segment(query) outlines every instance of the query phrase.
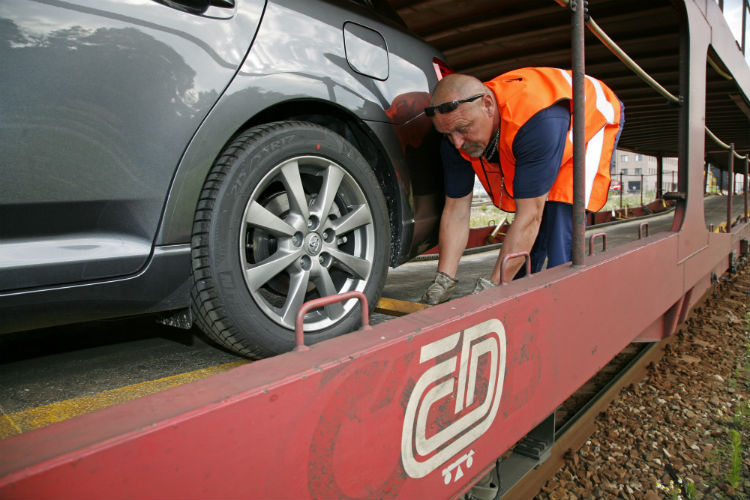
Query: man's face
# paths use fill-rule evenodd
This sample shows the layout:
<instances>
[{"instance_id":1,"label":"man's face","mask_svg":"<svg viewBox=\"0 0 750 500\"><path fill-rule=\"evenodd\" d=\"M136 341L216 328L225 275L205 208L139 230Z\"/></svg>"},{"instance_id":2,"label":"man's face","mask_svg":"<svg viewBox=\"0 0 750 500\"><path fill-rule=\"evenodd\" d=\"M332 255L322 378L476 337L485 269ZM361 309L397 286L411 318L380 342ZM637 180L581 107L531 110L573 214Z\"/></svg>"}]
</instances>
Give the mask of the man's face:
<instances>
[{"instance_id":1,"label":"man's face","mask_svg":"<svg viewBox=\"0 0 750 500\"><path fill-rule=\"evenodd\" d=\"M470 157L480 157L488 145L492 132L492 120L487 108L487 102L492 103L491 98L487 94L476 101L461 104L453 111L445 114L437 113L432 117L433 123L437 131L445 135L456 148L465 151ZM466 96L456 96L455 99L460 99Z\"/></svg>"}]
</instances>

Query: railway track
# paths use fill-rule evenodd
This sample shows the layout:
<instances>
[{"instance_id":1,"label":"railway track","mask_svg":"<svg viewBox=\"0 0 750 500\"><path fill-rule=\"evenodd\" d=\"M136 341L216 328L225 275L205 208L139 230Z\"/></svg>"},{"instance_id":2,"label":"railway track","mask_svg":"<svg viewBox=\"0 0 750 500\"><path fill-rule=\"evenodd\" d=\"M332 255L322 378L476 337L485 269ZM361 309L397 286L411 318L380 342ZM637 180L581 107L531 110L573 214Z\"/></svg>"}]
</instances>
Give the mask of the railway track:
<instances>
[{"instance_id":1,"label":"railway track","mask_svg":"<svg viewBox=\"0 0 750 500\"><path fill-rule=\"evenodd\" d=\"M503 499L533 498L538 494L545 483L562 467L570 450L576 450L582 446L595 430L595 421L598 415L607 408L618 395L623 388L641 379L650 364L658 362L663 355L667 345L671 344L676 337L674 335L661 342L639 346L635 343L628 346L619 359L608 365L591 381L585 385L560 408L576 408L562 411L567 411L563 425L555 432L555 442L551 449L549 458L536 469L528 474L513 487L503 494Z\"/></svg>"},{"instance_id":2,"label":"railway track","mask_svg":"<svg viewBox=\"0 0 750 500\"><path fill-rule=\"evenodd\" d=\"M659 363L667 352L671 352L676 344L684 342L687 337L693 338L695 334L685 335L690 329L705 322L705 316L713 311L731 311L730 307L737 308L737 298L728 294L720 287L709 290L674 334L658 343L640 344L631 344L609 364L563 404L556 413L556 418L561 424L555 433L555 443L549 451L549 458L509 489L503 490L502 498L532 498L542 493L541 498L549 498L552 488L544 486L566 463L571 462L574 453L585 444L596 430L596 420L618 397L624 388L636 385L644 379L650 367ZM723 281L729 282L740 280L748 281L748 266L746 261L738 272ZM709 298L713 299L708 308L704 306ZM745 299L745 314L747 314L747 299Z\"/></svg>"}]
</instances>

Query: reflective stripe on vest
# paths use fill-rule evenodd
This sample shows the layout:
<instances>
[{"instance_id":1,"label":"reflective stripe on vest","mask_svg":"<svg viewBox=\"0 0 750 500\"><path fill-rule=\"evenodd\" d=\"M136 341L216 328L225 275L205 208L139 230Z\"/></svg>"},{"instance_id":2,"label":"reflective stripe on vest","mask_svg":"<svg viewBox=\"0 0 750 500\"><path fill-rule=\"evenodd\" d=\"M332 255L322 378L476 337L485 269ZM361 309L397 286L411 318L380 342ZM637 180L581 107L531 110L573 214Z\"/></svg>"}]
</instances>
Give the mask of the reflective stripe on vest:
<instances>
[{"instance_id":1,"label":"reflective stripe on vest","mask_svg":"<svg viewBox=\"0 0 750 500\"><path fill-rule=\"evenodd\" d=\"M484 84L495 94L501 121L499 148L500 166L481 158L471 158L464 151L460 151L461 155L470 162L480 181L496 205L506 211L515 211L512 185L515 172L515 158L512 151L513 141L518 130L535 114L561 100L572 98L572 81L570 72L554 68L524 68L503 74ZM586 117L585 204L587 210L598 211L606 202L610 181L610 166L621 117L621 104L611 89L596 79L586 76L585 85L586 100L585 113ZM559 173L548 195L548 199L573 204L573 198L572 119L571 127L567 135L565 149Z\"/></svg>"}]
</instances>

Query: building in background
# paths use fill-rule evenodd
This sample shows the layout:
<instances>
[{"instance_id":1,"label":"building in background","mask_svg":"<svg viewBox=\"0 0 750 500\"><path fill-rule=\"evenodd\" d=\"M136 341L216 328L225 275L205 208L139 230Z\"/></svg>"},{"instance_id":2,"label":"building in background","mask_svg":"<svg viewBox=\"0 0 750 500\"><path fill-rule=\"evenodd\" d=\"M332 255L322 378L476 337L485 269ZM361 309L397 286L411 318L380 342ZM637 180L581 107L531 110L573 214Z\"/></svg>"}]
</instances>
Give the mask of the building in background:
<instances>
[{"instance_id":1,"label":"building in background","mask_svg":"<svg viewBox=\"0 0 750 500\"><path fill-rule=\"evenodd\" d=\"M657 188L657 157L636 153L629 151L617 150L611 173L611 190L617 192L622 189L624 193L640 194L642 182L644 190L644 201L648 202L655 199ZM678 191L678 167L677 158L671 157L663 158L662 193ZM727 192L728 172L723 172L717 167L709 164L706 192L711 193ZM475 177L474 193L475 201L489 203L489 198L486 194L479 180ZM742 173L736 172L735 193L741 193L744 180Z\"/></svg>"},{"instance_id":2,"label":"building in background","mask_svg":"<svg viewBox=\"0 0 750 500\"><path fill-rule=\"evenodd\" d=\"M612 189L617 192L621 189L620 180L625 193L640 193L642 182L645 196L649 201L655 197L657 180L657 161L656 157L636 153L628 151L617 150L612 171ZM715 166L709 164L708 173L708 179L706 179L706 193L728 192L728 173ZM677 158L665 157L663 161L662 193L677 191ZM741 193L744 180L742 172L735 172L735 193Z\"/></svg>"},{"instance_id":3,"label":"building in background","mask_svg":"<svg viewBox=\"0 0 750 500\"><path fill-rule=\"evenodd\" d=\"M625 193L640 193L643 185L644 193L655 193L657 189L657 161L656 157L621 150L617 150L612 171L612 183L616 191L621 181ZM663 158L662 192L677 191L677 158Z\"/></svg>"}]
</instances>

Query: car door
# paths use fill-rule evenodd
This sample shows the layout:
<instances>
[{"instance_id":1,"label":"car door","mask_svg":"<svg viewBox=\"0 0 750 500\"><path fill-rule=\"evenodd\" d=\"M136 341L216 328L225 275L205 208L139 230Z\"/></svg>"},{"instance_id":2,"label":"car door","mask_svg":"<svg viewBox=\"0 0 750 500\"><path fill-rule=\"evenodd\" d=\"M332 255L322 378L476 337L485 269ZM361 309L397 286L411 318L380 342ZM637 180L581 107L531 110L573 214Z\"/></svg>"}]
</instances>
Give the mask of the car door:
<instances>
[{"instance_id":1,"label":"car door","mask_svg":"<svg viewBox=\"0 0 750 500\"><path fill-rule=\"evenodd\" d=\"M234 76L250 46L265 6L265 0L3 0L0 4L0 226L0 290L12 290L95 280L135 273L147 262L175 168L197 128Z\"/></svg>"}]
</instances>

